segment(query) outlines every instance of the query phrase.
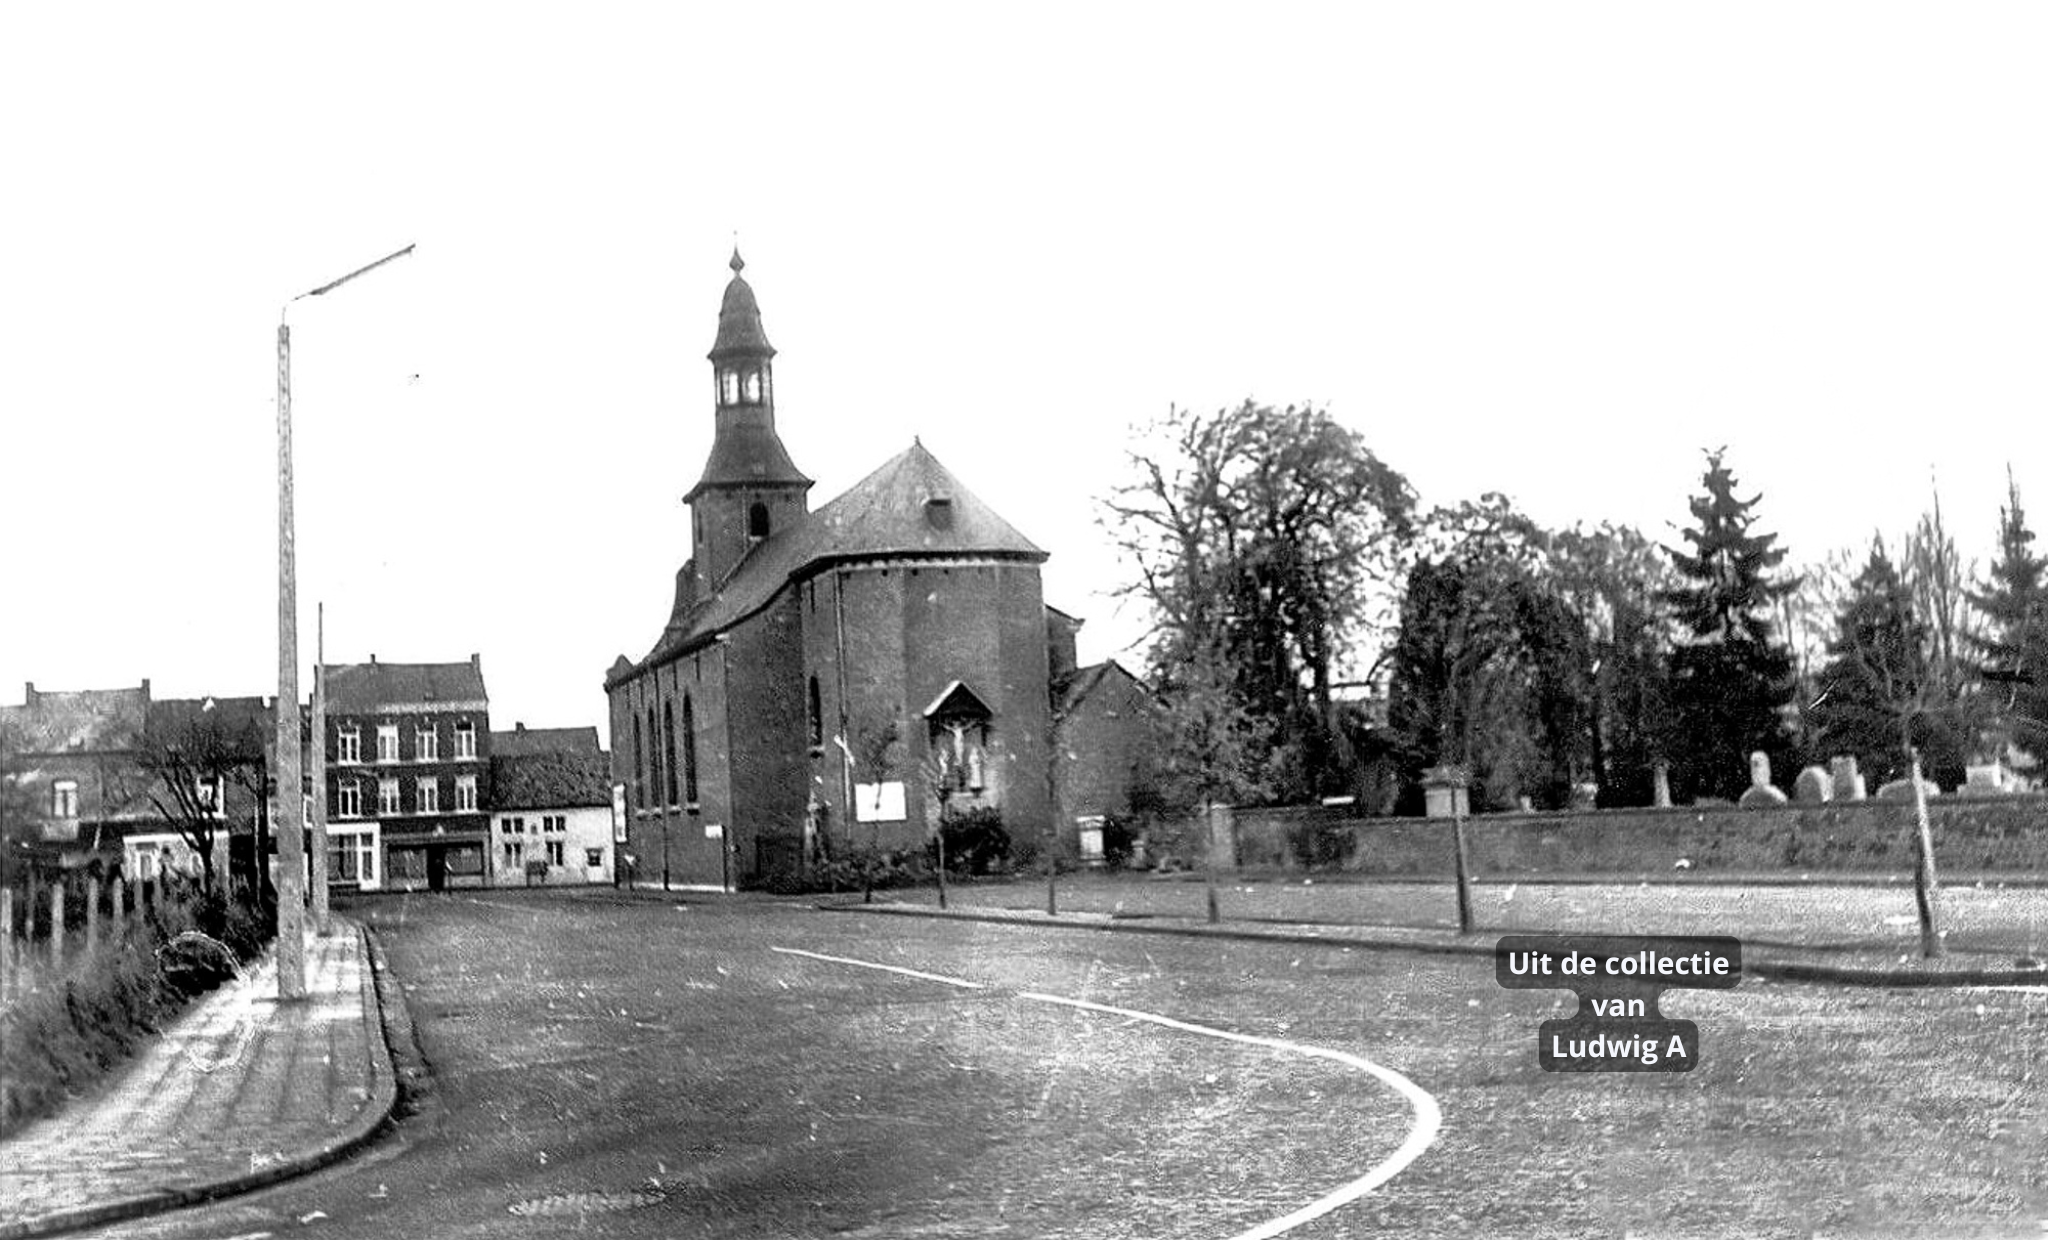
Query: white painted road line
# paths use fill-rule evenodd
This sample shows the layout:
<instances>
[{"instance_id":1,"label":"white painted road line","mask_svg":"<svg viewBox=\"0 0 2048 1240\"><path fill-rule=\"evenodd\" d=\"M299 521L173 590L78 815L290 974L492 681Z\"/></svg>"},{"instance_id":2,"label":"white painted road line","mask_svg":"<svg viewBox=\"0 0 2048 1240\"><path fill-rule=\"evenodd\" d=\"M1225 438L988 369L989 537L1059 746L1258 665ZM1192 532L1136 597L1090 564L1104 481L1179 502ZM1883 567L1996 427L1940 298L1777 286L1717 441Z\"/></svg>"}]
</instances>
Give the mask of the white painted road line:
<instances>
[{"instance_id":1,"label":"white painted road line","mask_svg":"<svg viewBox=\"0 0 2048 1240\"><path fill-rule=\"evenodd\" d=\"M1268 1240L1366 1195L1402 1171L1428 1148L1442 1128L1441 1110L1433 1097L1400 1073L1348 1052L1221 1030L1146 1012L1034 992L1023 992L1021 998L1143 1021L1182 1031L1333 1061L1367 1072L1390 1086L1410 1103L1417 1121L1409 1136L1394 1153L1367 1173L1296 1211L1240 1234L1232 1240Z\"/></svg>"},{"instance_id":2,"label":"white painted road line","mask_svg":"<svg viewBox=\"0 0 2048 1240\"><path fill-rule=\"evenodd\" d=\"M1270 1240L1372 1192L1406 1168L1432 1144L1442 1127L1442 1113L1434 1097L1400 1073L1344 1051L1222 1030L1147 1012L1036 992L1019 992L1017 998L1111 1015L1191 1033L1340 1063L1371 1074L1401 1094L1415 1112L1416 1122L1407 1139L1389 1157L1363 1175L1291 1213L1234 1236L1230 1240ZM879 970L969 989L989 989L980 983L895 966L780 947L771 947L771 951L862 968Z\"/></svg>"},{"instance_id":3,"label":"white painted road line","mask_svg":"<svg viewBox=\"0 0 2048 1240\"><path fill-rule=\"evenodd\" d=\"M851 966L885 971L966 989L980 990L987 988L980 983L894 966L775 946L770 948L773 952Z\"/></svg>"}]
</instances>

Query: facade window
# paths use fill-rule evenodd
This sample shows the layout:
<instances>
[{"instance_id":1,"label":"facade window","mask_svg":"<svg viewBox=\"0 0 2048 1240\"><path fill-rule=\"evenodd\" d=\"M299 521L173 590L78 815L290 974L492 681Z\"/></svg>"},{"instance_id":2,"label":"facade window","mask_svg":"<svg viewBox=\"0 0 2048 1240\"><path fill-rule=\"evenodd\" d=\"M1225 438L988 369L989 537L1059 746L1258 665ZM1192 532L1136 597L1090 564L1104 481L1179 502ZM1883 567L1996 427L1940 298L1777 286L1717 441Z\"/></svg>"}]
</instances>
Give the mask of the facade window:
<instances>
[{"instance_id":1,"label":"facade window","mask_svg":"<svg viewBox=\"0 0 2048 1240\"><path fill-rule=\"evenodd\" d=\"M809 678L807 700L808 744L813 751L822 751L824 740L824 734L820 682L815 675Z\"/></svg>"},{"instance_id":2,"label":"facade window","mask_svg":"<svg viewBox=\"0 0 2048 1240\"><path fill-rule=\"evenodd\" d=\"M566 831L566 815L543 815L541 828L544 833L560 833Z\"/></svg>"},{"instance_id":3,"label":"facade window","mask_svg":"<svg viewBox=\"0 0 2048 1240\"><path fill-rule=\"evenodd\" d=\"M433 725L429 723L420 725L416 731L416 742L415 759L423 762L438 760L438 734Z\"/></svg>"},{"instance_id":4,"label":"facade window","mask_svg":"<svg viewBox=\"0 0 2048 1240\"><path fill-rule=\"evenodd\" d=\"M770 532L770 519L768 510L765 504L757 501L750 505L748 511L748 537L753 538L767 538Z\"/></svg>"},{"instance_id":5,"label":"facade window","mask_svg":"<svg viewBox=\"0 0 2048 1240\"><path fill-rule=\"evenodd\" d=\"M564 841L560 839L548 839L545 844L547 862L551 866L559 867L565 865L565 852Z\"/></svg>"},{"instance_id":6,"label":"facade window","mask_svg":"<svg viewBox=\"0 0 2048 1240\"><path fill-rule=\"evenodd\" d=\"M217 820L225 818L224 795L224 780L221 775L199 775L194 782L194 805L202 816Z\"/></svg>"},{"instance_id":7,"label":"facade window","mask_svg":"<svg viewBox=\"0 0 2048 1240\"><path fill-rule=\"evenodd\" d=\"M437 778L428 777L416 780L416 812L423 814L439 813L439 782Z\"/></svg>"},{"instance_id":8,"label":"facade window","mask_svg":"<svg viewBox=\"0 0 2048 1240\"><path fill-rule=\"evenodd\" d=\"M66 819L76 818L79 814L78 787L76 780L65 779L55 781L52 789L52 817Z\"/></svg>"},{"instance_id":9,"label":"facade window","mask_svg":"<svg viewBox=\"0 0 2048 1240\"><path fill-rule=\"evenodd\" d=\"M401 814L399 781L395 779L385 779L378 782L378 811L380 815L387 816Z\"/></svg>"},{"instance_id":10,"label":"facade window","mask_svg":"<svg viewBox=\"0 0 2048 1240\"><path fill-rule=\"evenodd\" d=\"M337 763L361 763L361 735L359 727L352 722L341 727L337 733Z\"/></svg>"},{"instance_id":11,"label":"facade window","mask_svg":"<svg viewBox=\"0 0 2048 1240\"><path fill-rule=\"evenodd\" d=\"M603 864L603 850L599 848L590 848L585 850L585 866L591 868L600 868Z\"/></svg>"},{"instance_id":12,"label":"facade window","mask_svg":"<svg viewBox=\"0 0 2048 1240\"><path fill-rule=\"evenodd\" d=\"M454 728L455 756L457 760L468 760L477 758L477 735L474 723L469 720L462 720L457 722Z\"/></svg>"},{"instance_id":13,"label":"facade window","mask_svg":"<svg viewBox=\"0 0 2048 1240\"><path fill-rule=\"evenodd\" d=\"M663 785L663 752L659 745L660 732L653 706L649 704L646 714L646 721L650 744L650 766L649 799L655 806L661 804Z\"/></svg>"},{"instance_id":14,"label":"facade window","mask_svg":"<svg viewBox=\"0 0 2048 1240\"><path fill-rule=\"evenodd\" d=\"M685 789L685 801L694 806L698 801L698 782L693 705L690 697L686 693L683 712L683 754Z\"/></svg>"},{"instance_id":15,"label":"facade window","mask_svg":"<svg viewBox=\"0 0 2048 1240\"><path fill-rule=\"evenodd\" d=\"M362 815L362 800L360 786L355 780L340 781L336 787L336 816L343 818L356 818Z\"/></svg>"},{"instance_id":16,"label":"facade window","mask_svg":"<svg viewBox=\"0 0 2048 1240\"><path fill-rule=\"evenodd\" d=\"M762 373L758 370L752 370L745 376L745 387L744 398L747 403L759 404L762 399Z\"/></svg>"},{"instance_id":17,"label":"facade window","mask_svg":"<svg viewBox=\"0 0 2048 1240\"><path fill-rule=\"evenodd\" d=\"M502 853L505 867L515 869L523 866L524 852L524 844L523 840L507 839L502 842Z\"/></svg>"},{"instance_id":18,"label":"facade window","mask_svg":"<svg viewBox=\"0 0 2048 1240\"><path fill-rule=\"evenodd\" d=\"M738 403L739 395L739 378L736 371L727 370L720 372L720 403L729 405Z\"/></svg>"},{"instance_id":19,"label":"facade window","mask_svg":"<svg viewBox=\"0 0 2048 1240\"><path fill-rule=\"evenodd\" d=\"M635 803L644 807L647 799L645 790L642 730L639 718L636 713L632 719L633 733L633 796Z\"/></svg>"},{"instance_id":20,"label":"facade window","mask_svg":"<svg viewBox=\"0 0 2048 1240\"><path fill-rule=\"evenodd\" d=\"M676 752L676 737L672 703L665 701L663 707L663 718L666 741L666 752L671 755L667 771L667 801L672 805L679 804L678 796L676 762L672 755Z\"/></svg>"},{"instance_id":21,"label":"facade window","mask_svg":"<svg viewBox=\"0 0 2048 1240\"><path fill-rule=\"evenodd\" d=\"M382 763L394 763L399 761L398 728L396 724L379 724L377 732L377 762Z\"/></svg>"},{"instance_id":22,"label":"facade window","mask_svg":"<svg viewBox=\"0 0 2048 1240\"><path fill-rule=\"evenodd\" d=\"M476 812L478 802L477 779L474 775L457 776L455 790L456 812Z\"/></svg>"}]
</instances>

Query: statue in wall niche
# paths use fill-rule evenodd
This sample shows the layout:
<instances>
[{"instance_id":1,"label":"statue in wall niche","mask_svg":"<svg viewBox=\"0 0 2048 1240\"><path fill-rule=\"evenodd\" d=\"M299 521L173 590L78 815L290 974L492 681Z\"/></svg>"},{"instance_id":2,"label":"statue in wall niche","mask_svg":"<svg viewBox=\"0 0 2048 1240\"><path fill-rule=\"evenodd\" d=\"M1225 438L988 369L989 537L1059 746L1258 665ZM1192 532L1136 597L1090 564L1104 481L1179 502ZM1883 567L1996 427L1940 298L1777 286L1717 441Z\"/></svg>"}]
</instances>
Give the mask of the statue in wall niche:
<instances>
[{"instance_id":1,"label":"statue in wall niche","mask_svg":"<svg viewBox=\"0 0 2048 1240\"><path fill-rule=\"evenodd\" d=\"M1818 804L1830 802L1834 796L1834 779L1826 769L1817 765L1802 769L1796 779L1794 787L1794 799L1801 804Z\"/></svg>"},{"instance_id":2,"label":"statue in wall niche","mask_svg":"<svg viewBox=\"0 0 2048 1240\"><path fill-rule=\"evenodd\" d=\"M1834 799L1848 801L1860 801L1868 798L1864 778L1859 771L1856 758L1852 755L1831 757L1830 764Z\"/></svg>"},{"instance_id":3,"label":"statue in wall niche","mask_svg":"<svg viewBox=\"0 0 2048 1240\"><path fill-rule=\"evenodd\" d=\"M1782 805L1788 802L1785 794L1771 785L1771 773L1768 755L1762 751L1755 751L1750 755L1751 785L1740 797L1738 804L1744 807Z\"/></svg>"}]
</instances>

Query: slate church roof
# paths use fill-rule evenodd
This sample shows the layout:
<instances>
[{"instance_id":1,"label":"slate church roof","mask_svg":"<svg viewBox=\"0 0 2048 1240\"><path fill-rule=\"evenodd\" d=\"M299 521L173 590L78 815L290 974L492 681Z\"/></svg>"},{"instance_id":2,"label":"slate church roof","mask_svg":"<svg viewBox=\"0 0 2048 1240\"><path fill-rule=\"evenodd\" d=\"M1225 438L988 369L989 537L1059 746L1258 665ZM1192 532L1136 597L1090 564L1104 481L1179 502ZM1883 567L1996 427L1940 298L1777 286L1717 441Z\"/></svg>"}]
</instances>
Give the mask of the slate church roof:
<instances>
[{"instance_id":1,"label":"slate church roof","mask_svg":"<svg viewBox=\"0 0 2048 1240\"><path fill-rule=\"evenodd\" d=\"M918 441L804 520L759 543L708 600L686 615L672 617L670 627L643 662L653 662L705 642L765 607L788 582L836 562L878 558L992 557L1039 563L1049 556L960 483L922 444ZM612 680L624 674L615 663Z\"/></svg>"}]
</instances>

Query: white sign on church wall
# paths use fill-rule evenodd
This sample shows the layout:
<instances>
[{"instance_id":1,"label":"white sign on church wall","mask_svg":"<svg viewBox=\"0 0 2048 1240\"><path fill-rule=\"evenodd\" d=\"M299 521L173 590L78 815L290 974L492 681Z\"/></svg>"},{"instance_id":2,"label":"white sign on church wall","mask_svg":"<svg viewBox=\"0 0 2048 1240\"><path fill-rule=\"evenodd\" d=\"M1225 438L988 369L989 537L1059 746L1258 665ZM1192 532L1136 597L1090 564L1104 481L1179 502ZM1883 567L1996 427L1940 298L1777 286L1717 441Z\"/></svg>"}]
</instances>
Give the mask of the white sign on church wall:
<instances>
[{"instance_id":1,"label":"white sign on church wall","mask_svg":"<svg viewBox=\"0 0 2048 1240\"><path fill-rule=\"evenodd\" d=\"M855 785L855 802L856 820L866 822L896 822L906 820L905 784L899 780Z\"/></svg>"}]
</instances>

